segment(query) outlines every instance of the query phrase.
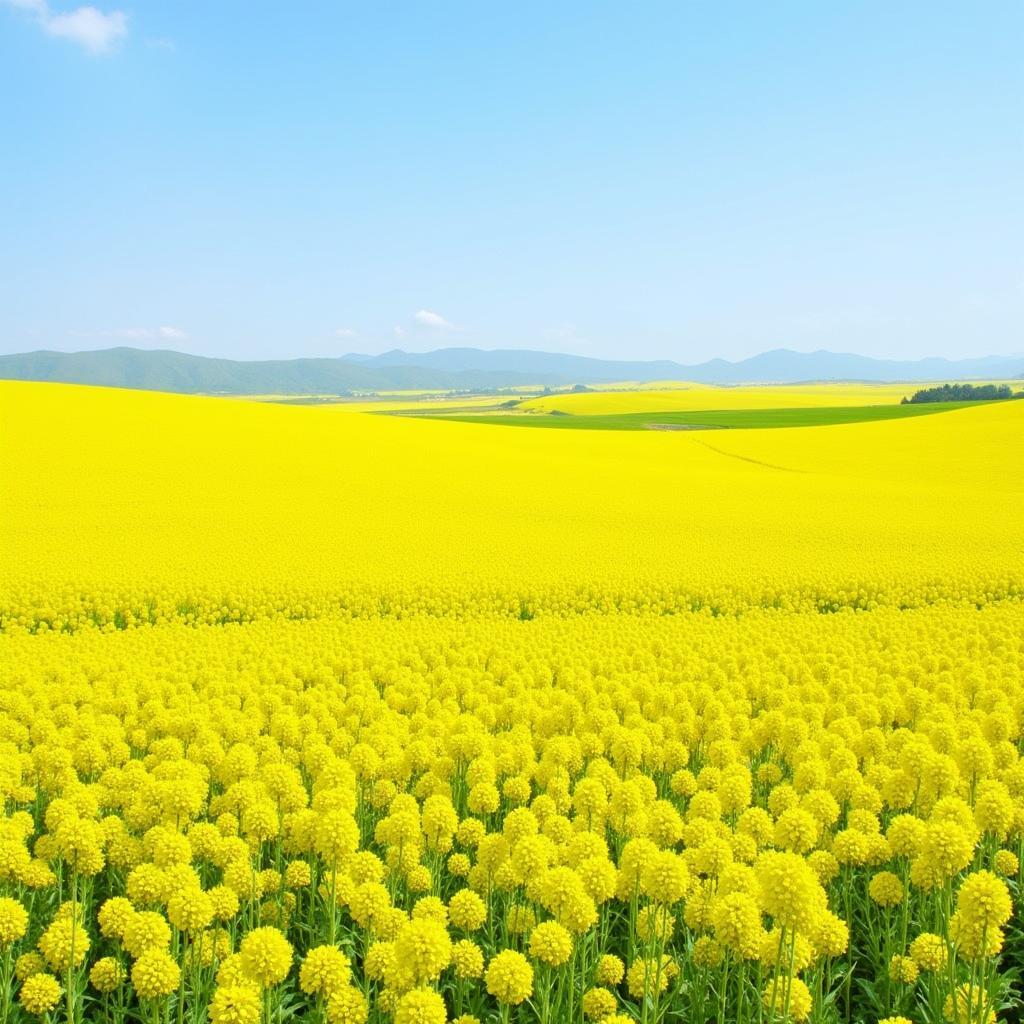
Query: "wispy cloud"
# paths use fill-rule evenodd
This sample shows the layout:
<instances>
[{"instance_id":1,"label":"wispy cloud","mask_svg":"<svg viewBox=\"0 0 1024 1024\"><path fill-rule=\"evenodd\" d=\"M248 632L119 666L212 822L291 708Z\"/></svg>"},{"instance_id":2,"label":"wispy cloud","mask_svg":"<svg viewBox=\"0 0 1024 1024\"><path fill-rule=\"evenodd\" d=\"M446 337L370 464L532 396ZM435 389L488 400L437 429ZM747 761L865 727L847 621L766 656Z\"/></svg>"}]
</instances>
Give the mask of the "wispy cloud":
<instances>
[{"instance_id":1,"label":"wispy cloud","mask_svg":"<svg viewBox=\"0 0 1024 1024\"><path fill-rule=\"evenodd\" d=\"M336 337L347 339L356 338L356 331L347 327L341 327L335 329L334 333Z\"/></svg>"},{"instance_id":2,"label":"wispy cloud","mask_svg":"<svg viewBox=\"0 0 1024 1024\"><path fill-rule=\"evenodd\" d=\"M432 328L453 328L452 324L437 312L425 309L421 309L414 314L413 319L417 325Z\"/></svg>"},{"instance_id":3,"label":"wispy cloud","mask_svg":"<svg viewBox=\"0 0 1024 1024\"><path fill-rule=\"evenodd\" d=\"M89 332L85 332L85 336L133 341L179 341L187 339L189 335L185 330L174 326L160 326L158 327L131 327Z\"/></svg>"},{"instance_id":4,"label":"wispy cloud","mask_svg":"<svg viewBox=\"0 0 1024 1024\"><path fill-rule=\"evenodd\" d=\"M396 325L393 329L394 336L398 338L403 338L407 336L407 331L402 327Z\"/></svg>"},{"instance_id":5,"label":"wispy cloud","mask_svg":"<svg viewBox=\"0 0 1024 1024\"><path fill-rule=\"evenodd\" d=\"M106 13L91 5L83 5L67 11L54 11L45 0L0 0L4 4L29 13L46 34L71 41L93 54L109 53L128 33L127 17L123 11L115 10Z\"/></svg>"}]
</instances>

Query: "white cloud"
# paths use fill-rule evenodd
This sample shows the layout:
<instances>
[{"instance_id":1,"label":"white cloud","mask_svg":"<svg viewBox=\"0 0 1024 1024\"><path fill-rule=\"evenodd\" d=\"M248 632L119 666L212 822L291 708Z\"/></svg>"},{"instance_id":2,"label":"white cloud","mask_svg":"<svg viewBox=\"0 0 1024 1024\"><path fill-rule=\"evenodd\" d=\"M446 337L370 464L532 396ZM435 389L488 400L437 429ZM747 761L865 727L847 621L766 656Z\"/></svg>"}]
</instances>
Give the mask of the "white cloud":
<instances>
[{"instance_id":1,"label":"white cloud","mask_svg":"<svg viewBox=\"0 0 1024 1024\"><path fill-rule=\"evenodd\" d=\"M65 14L51 15L43 20L43 27L48 34L76 42L90 52L96 54L107 52L121 39L127 34L127 20L124 12L116 11L106 14L91 6L82 6Z\"/></svg>"},{"instance_id":2,"label":"white cloud","mask_svg":"<svg viewBox=\"0 0 1024 1024\"><path fill-rule=\"evenodd\" d=\"M453 325L438 313L425 309L421 309L414 314L413 320L417 325L432 328L451 328Z\"/></svg>"},{"instance_id":3,"label":"white cloud","mask_svg":"<svg viewBox=\"0 0 1024 1024\"><path fill-rule=\"evenodd\" d=\"M394 335L399 338L404 338L407 333L405 329L400 326L394 326L393 331Z\"/></svg>"},{"instance_id":4,"label":"white cloud","mask_svg":"<svg viewBox=\"0 0 1024 1024\"><path fill-rule=\"evenodd\" d=\"M155 328L145 327L131 327L89 332L83 335L101 338L110 338L128 341L150 341L154 340L171 341L179 341L187 339L189 335L185 330L172 326L160 326Z\"/></svg>"},{"instance_id":5,"label":"white cloud","mask_svg":"<svg viewBox=\"0 0 1024 1024\"><path fill-rule=\"evenodd\" d=\"M122 11L116 10L106 13L91 5L83 5L66 12L54 12L45 0L0 0L8 5L31 13L44 32L52 37L67 39L81 46L90 53L99 54L108 52L127 35L127 17Z\"/></svg>"},{"instance_id":6,"label":"white cloud","mask_svg":"<svg viewBox=\"0 0 1024 1024\"><path fill-rule=\"evenodd\" d=\"M350 339L356 336L355 330L345 327L335 329L334 334L340 338Z\"/></svg>"}]
</instances>

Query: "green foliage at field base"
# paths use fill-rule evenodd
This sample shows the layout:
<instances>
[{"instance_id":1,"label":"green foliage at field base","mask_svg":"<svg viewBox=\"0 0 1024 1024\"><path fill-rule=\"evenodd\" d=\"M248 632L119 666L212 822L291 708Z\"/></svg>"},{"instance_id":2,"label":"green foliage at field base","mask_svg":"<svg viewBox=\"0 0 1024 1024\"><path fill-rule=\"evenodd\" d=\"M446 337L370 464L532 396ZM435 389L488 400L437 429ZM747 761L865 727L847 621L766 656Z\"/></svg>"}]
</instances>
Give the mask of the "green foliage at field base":
<instances>
[{"instance_id":1,"label":"green foliage at field base","mask_svg":"<svg viewBox=\"0 0 1024 1024\"><path fill-rule=\"evenodd\" d=\"M1017 398L1024 398L1024 391L1014 394L1009 385L998 385L994 384L974 385L966 383L946 384L940 386L919 390L910 399L903 398L903 404L963 402L964 401L993 401Z\"/></svg>"}]
</instances>

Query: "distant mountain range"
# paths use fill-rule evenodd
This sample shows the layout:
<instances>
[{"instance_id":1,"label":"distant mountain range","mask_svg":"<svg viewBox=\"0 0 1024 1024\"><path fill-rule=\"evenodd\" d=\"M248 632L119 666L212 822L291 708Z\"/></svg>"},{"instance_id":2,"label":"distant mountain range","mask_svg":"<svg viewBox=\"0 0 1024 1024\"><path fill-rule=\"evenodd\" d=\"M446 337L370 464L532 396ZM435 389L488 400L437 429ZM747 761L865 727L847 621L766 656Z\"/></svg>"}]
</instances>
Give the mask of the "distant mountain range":
<instances>
[{"instance_id":1,"label":"distant mountain range","mask_svg":"<svg viewBox=\"0 0 1024 1024\"><path fill-rule=\"evenodd\" d=\"M1024 356L1010 357L993 356L954 361L938 358L909 361L880 360L859 355L818 351L807 354L779 348L735 363L719 359L688 365L672 361L609 361L573 355L525 350L484 350L468 348L448 348L426 353L409 353L398 349L376 356L349 354L341 358L367 368L413 367L462 372L479 371L515 373L535 383L545 383L544 377L562 378L560 383L588 383L622 381L680 380L714 384L759 383L788 383L829 380L860 381L914 381L1019 376L1024 370Z\"/></svg>"},{"instance_id":2,"label":"distant mountain range","mask_svg":"<svg viewBox=\"0 0 1024 1024\"><path fill-rule=\"evenodd\" d=\"M1024 357L984 357L954 361L938 358L909 361L880 360L863 356L822 351L805 354L779 348L735 363L719 359L689 366L672 361L609 361L573 355L523 350L486 350L451 347L421 354L397 350L374 356L350 354L337 358L243 361L203 357L165 350L122 348L73 353L42 351L0 356L0 379L64 382L183 393L300 395L424 389L491 390L519 385L564 386L578 384L598 385L618 381L678 380L712 384L793 383L808 381L926 381L1021 378L1024 374Z\"/></svg>"},{"instance_id":3,"label":"distant mountain range","mask_svg":"<svg viewBox=\"0 0 1024 1024\"><path fill-rule=\"evenodd\" d=\"M145 350L121 348L75 353L46 351L0 356L0 379L64 382L183 393L308 395L407 389L493 389L524 383L523 374L485 371L463 372L412 366L377 367L341 358L306 358L289 360L241 361L203 357L166 350Z\"/></svg>"}]
</instances>

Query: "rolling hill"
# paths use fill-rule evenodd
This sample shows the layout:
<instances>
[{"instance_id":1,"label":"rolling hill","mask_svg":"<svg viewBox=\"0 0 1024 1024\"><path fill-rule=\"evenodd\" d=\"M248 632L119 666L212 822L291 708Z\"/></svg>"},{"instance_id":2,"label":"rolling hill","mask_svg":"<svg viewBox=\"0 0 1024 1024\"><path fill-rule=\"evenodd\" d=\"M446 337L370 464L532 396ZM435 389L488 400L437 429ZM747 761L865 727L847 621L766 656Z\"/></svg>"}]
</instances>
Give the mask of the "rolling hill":
<instances>
[{"instance_id":1,"label":"rolling hill","mask_svg":"<svg viewBox=\"0 0 1024 1024\"><path fill-rule=\"evenodd\" d=\"M611 361L566 354L518 350L442 349L421 354L397 350L373 356L351 354L341 357L259 361L240 361L204 357L167 350L145 350L123 347L74 353L43 351L0 356L0 379L64 382L182 393L235 394L335 394L388 390L444 389L449 390L488 390L521 385L561 386L619 381L683 380L709 384L786 383L805 381L920 381L1015 378L1024 373L1024 357L987 357L956 361L934 358L912 361L893 361L827 351L801 353L779 348L736 363L718 359L691 365L668 361Z\"/></svg>"}]
</instances>

